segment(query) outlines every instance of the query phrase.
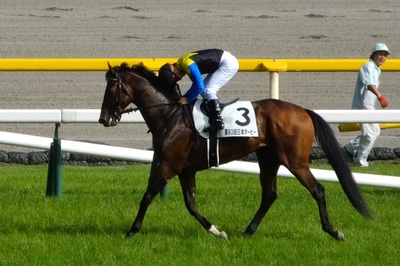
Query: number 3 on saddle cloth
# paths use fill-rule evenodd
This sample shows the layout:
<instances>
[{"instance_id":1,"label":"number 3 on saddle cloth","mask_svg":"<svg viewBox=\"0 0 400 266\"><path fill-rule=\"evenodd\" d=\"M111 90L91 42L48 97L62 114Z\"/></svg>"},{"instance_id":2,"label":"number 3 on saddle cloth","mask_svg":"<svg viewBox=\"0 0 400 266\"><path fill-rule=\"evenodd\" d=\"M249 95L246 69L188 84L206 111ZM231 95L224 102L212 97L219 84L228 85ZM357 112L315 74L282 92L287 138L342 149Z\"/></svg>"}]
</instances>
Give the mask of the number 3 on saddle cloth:
<instances>
[{"instance_id":1,"label":"number 3 on saddle cloth","mask_svg":"<svg viewBox=\"0 0 400 266\"><path fill-rule=\"evenodd\" d=\"M236 137L258 137L258 130L253 106L250 101L233 101L232 103L220 104L222 110L221 115L225 125L224 129L214 132L205 131L205 129L209 127L209 122L207 106L206 102L202 100L197 100L193 109L193 115L195 126L201 137L207 139L207 150L209 167L215 166L219 166L219 138Z\"/></svg>"}]
</instances>

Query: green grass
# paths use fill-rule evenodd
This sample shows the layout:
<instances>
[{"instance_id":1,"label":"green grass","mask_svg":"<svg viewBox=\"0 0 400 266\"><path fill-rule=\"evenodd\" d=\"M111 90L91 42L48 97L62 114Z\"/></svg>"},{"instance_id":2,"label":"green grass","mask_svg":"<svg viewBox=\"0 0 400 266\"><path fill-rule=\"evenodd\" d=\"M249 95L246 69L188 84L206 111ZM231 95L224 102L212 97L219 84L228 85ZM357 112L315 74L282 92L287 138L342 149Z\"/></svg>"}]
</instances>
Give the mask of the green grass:
<instances>
[{"instance_id":1,"label":"green grass","mask_svg":"<svg viewBox=\"0 0 400 266\"><path fill-rule=\"evenodd\" d=\"M220 229L226 231L229 239L225 241L217 238L206 232L196 220L188 214L183 201L178 179L174 178L169 184L169 196L165 199L157 197L149 208L141 232L129 240L125 240L124 235L131 225L147 183L149 165L109 167L83 167L63 166L63 192L60 198L45 198L47 166L0 166L0 265L399 265L398 250L400 246L399 200L400 190L367 186L361 186L362 193L377 218L373 221L365 220L353 209L341 189L338 183L323 182L326 191L327 203L332 224L345 234L346 241L338 242L322 231L315 202L305 189L294 179L280 178L278 184L279 197L253 237L246 239L241 236L258 207L260 199L258 176L215 171L205 171L198 174L197 183L197 204L200 211ZM353 167L354 172L379 173L396 176L400 172L398 164L375 164L366 169ZM312 165L319 168L330 169L325 165Z\"/></svg>"}]
</instances>

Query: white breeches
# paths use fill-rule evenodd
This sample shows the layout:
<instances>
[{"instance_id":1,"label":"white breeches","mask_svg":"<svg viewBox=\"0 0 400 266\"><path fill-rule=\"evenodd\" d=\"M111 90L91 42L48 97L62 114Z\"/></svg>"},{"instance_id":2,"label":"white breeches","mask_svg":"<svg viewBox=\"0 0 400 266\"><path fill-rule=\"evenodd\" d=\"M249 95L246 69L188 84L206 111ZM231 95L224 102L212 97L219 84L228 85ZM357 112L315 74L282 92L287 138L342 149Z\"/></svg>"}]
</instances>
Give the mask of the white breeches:
<instances>
[{"instance_id":1,"label":"white breeches","mask_svg":"<svg viewBox=\"0 0 400 266\"><path fill-rule=\"evenodd\" d=\"M358 136L354 139L350 141L348 145L346 145L346 146L351 153L356 154L358 160L364 160L366 161L371 150L374 144L375 140L379 137L381 130L378 123L374 123L368 124L365 123L361 124L361 135Z\"/></svg>"},{"instance_id":2,"label":"white breeches","mask_svg":"<svg viewBox=\"0 0 400 266\"><path fill-rule=\"evenodd\" d=\"M205 89L203 91L201 95L204 98L208 100L218 99L217 94L220 89L227 84L227 83L237 72L239 68L239 63L236 57L235 57L230 53L225 51L222 55L220 64L218 69L214 72L207 75L204 80Z\"/></svg>"}]
</instances>

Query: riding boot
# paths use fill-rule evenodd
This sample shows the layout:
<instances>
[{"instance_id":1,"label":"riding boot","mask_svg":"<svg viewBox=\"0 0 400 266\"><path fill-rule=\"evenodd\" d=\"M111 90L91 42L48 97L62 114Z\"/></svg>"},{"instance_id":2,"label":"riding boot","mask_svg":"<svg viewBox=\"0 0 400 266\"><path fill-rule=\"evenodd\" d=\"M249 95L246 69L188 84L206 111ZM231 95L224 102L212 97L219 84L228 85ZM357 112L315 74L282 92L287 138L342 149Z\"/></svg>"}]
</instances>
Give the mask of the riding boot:
<instances>
[{"instance_id":1,"label":"riding boot","mask_svg":"<svg viewBox=\"0 0 400 266\"><path fill-rule=\"evenodd\" d=\"M210 127L206 130L211 131L215 131L219 130L224 129L224 123L221 117L221 111L218 99L216 99L208 101L207 105L209 110L209 121Z\"/></svg>"}]
</instances>

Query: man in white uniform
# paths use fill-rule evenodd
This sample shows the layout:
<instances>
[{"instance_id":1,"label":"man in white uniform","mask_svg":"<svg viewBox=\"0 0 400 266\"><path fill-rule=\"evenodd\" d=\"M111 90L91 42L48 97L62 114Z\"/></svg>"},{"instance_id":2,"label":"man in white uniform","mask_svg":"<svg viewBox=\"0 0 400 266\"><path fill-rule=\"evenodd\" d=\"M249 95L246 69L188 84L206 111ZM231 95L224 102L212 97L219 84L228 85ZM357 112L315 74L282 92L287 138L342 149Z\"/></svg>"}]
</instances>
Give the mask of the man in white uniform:
<instances>
[{"instance_id":1,"label":"man in white uniform","mask_svg":"<svg viewBox=\"0 0 400 266\"><path fill-rule=\"evenodd\" d=\"M386 99L379 90L379 79L381 72L380 68L385 62L387 58L391 53L387 46L383 43L378 43L373 47L369 62L365 63L359 70L352 103L352 109L358 109L375 110L375 104L378 100L380 103L382 108L386 108L388 104ZM352 159L355 155L354 162L355 165L363 167L368 167L369 165L367 159L375 141L379 136L381 131L378 123L361 123L361 134L352 140L344 147L348 154Z\"/></svg>"}]
</instances>

